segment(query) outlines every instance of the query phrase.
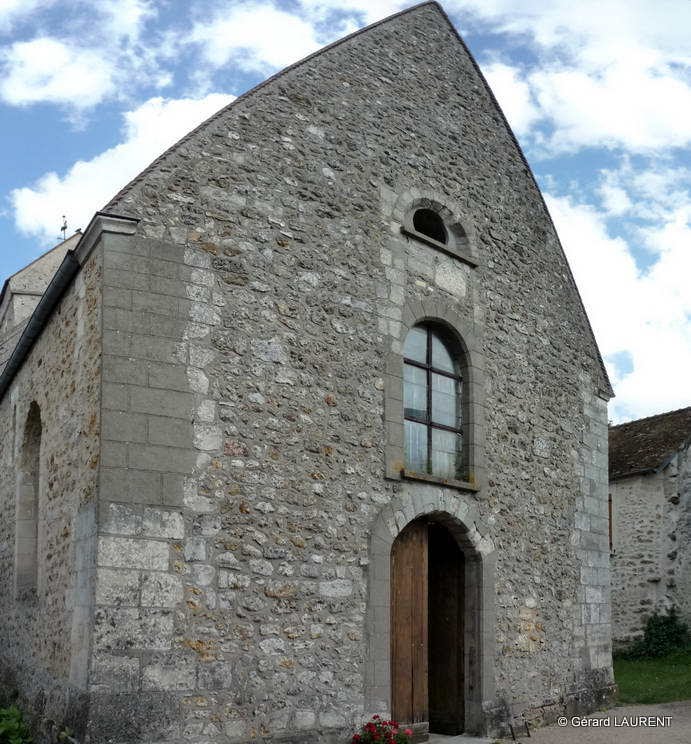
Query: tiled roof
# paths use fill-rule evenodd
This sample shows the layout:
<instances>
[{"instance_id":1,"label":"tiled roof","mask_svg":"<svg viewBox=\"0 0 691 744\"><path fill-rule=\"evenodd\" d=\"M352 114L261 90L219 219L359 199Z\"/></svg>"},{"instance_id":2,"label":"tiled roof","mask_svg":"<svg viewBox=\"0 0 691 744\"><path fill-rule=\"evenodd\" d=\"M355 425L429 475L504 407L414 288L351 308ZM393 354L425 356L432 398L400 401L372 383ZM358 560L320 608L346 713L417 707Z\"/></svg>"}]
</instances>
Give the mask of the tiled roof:
<instances>
[{"instance_id":1,"label":"tiled roof","mask_svg":"<svg viewBox=\"0 0 691 744\"><path fill-rule=\"evenodd\" d=\"M654 471L665 465L673 454L691 440L691 406L686 408L637 420L609 428L609 479L614 480L621 477Z\"/></svg>"}]
</instances>

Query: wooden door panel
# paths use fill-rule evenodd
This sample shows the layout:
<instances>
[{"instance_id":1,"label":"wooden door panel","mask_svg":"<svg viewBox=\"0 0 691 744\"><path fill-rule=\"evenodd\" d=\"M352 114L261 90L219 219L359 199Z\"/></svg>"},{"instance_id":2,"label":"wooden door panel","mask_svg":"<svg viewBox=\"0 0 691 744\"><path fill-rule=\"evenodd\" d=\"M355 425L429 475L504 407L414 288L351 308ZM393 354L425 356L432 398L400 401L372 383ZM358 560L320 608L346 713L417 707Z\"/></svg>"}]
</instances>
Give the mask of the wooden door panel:
<instances>
[{"instance_id":1,"label":"wooden door panel","mask_svg":"<svg viewBox=\"0 0 691 744\"><path fill-rule=\"evenodd\" d=\"M413 723L428 720L428 561L428 532L426 523L412 523L400 534L392 546L391 561L391 578L392 688L392 715L398 722Z\"/></svg>"}]
</instances>

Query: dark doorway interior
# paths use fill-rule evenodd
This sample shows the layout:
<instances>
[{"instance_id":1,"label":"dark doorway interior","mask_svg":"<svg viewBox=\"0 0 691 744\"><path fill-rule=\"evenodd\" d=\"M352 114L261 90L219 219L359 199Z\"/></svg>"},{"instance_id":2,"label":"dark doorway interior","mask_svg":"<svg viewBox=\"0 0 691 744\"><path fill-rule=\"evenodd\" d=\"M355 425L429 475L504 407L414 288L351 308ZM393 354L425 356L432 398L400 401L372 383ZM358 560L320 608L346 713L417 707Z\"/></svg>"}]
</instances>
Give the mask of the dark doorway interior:
<instances>
[{"instance_id":1,"label":"dark doorway interior","mask_svg":"<svg viewBox=\"0 0 691 744\"><path fill-rule=\"evenodd\" d=\"M391 559L391 593L392 711L394 719L407 723L429 722L430 732L444 734L458 734L464 730L464 704L463 601L465 593L463 553L446 526L426 520L416 520L402 531L392 546Z\"/></svg>"},{"instance_id":2,"label":"dark doorway interior","mask_svg":"<svg viewBox=\"0 0 691 744\"><path fill-rule=\"evenodd\" d=\"M429 652L428 674L430 731L443 734L457 734L462 732L464 727L464 684L463 631L464 557L455 540L446 528L437 524L430 524L428 543L428 646Z\"/></svg>"}]
</instances>

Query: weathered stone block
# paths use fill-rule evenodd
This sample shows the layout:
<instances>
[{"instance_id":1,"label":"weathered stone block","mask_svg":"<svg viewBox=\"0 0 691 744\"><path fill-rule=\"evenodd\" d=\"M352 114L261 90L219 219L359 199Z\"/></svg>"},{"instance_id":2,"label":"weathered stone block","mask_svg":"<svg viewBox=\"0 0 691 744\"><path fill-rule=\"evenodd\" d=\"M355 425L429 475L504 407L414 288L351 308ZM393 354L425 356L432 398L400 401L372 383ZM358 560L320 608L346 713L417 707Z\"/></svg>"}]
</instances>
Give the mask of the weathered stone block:
<instances>
[{"instance_id":1,"label":"weathered stone block","mask_svg":"<svg viewBox=\"0 0 691 744\"><path fill-rule=\"evenodd\" d=\"M139 571L98 568L96 578L96 603L102 605L131 606L137 606L139 603L140 575Z\"/></svg>"},{"instance_id":2,"label":"weathered stone block","mask_svg":"<svg viewBox=\"0 0 691 744\"><path fill-rule=\"evenodd\" d=\"M174 607L183 601L183 589L180 577L176 575L156 572L148 572L143 574L141 588L141 602L142 606L161 607Z\"/></svg>"},{"instance_id":3,"label":"weathered stone block","mask_svg":"<svg viewBox=\"0 0 691 744\"><path fill-rule=\"evenodd\" d=\"M142 664L142 690L176 691L193 690L196 686L196 664L192 659L182 658L178 654Z\"/></svg>"},{"instance_id":4,"label":"weathered stone block","mask_svg":"<svg viewBox=\"0 0 691 744\"><path fill-rule=\"evenodd\" d=\"M142 519L142 534L148 537L169 538L180 539L184 537L184 522L181 512L149 508L144 508Z\"/></svg>"},{"instance_id":5,"label":"weathered stone block","mask_svg":"<svg viewBox=\"0 0 691 744\"><path fill-rule=\"evenodd\" d=\"M169 548L168 543L151 540L115 537L100 537L98 548L98 565L105 567L138 568L143 569L167 570L169 565Z\"/></svg>"}]
</instances>

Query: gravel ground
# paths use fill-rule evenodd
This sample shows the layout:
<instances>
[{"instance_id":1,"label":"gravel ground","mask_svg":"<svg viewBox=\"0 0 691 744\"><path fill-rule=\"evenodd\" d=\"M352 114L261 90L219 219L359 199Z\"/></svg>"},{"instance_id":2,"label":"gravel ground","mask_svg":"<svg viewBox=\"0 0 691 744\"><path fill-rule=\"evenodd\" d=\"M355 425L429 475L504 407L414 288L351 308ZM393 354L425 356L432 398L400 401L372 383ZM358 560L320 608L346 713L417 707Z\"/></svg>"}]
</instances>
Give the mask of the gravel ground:
<instances>
[{"instance_id":1,"label":"gravel ground","mask_svg":"<svg viewBox=\"0 0 691 744\"><path fill-rule=\"evenodd\" d=\"M691 744L691 700L666 704L624 706L578 718L578 722L584 721L584 725L574 725L570 718L565 726L554 725L531 731L531 736L527 737L524 730L515 732L519 744ZM489 738L431 735L428 744L493 744L498 740ZM514 744L512 738L499 740L503 744ZM586 725L588 721L602 721L602 725ZM664 722L656 721L657 717L663 718ZM642 725L643 718L649 725Z\"/></svg>"},{"instance_id":2,"label":"gravel ground","mask_svg":"<svg viewBox=\"0 0 691 744\"><path fill-rule=\"evenodd\" d=\"M517 740L523 744L691 744L691 700L671 703L651 705L640 705L619 707L587 716L585 722L608 721L609 725L574 726L570 718L566 726L555 725L531 731L531 738L527 737L524 732L516 732ZM650 721L648 726L625 724L632 719L639 721L642 716L648 721L650 717L660 717L665 718L664 726L654 720ZM510 738L501 740L503 744L514 744Z\"/></svg>"}]
</instances>

